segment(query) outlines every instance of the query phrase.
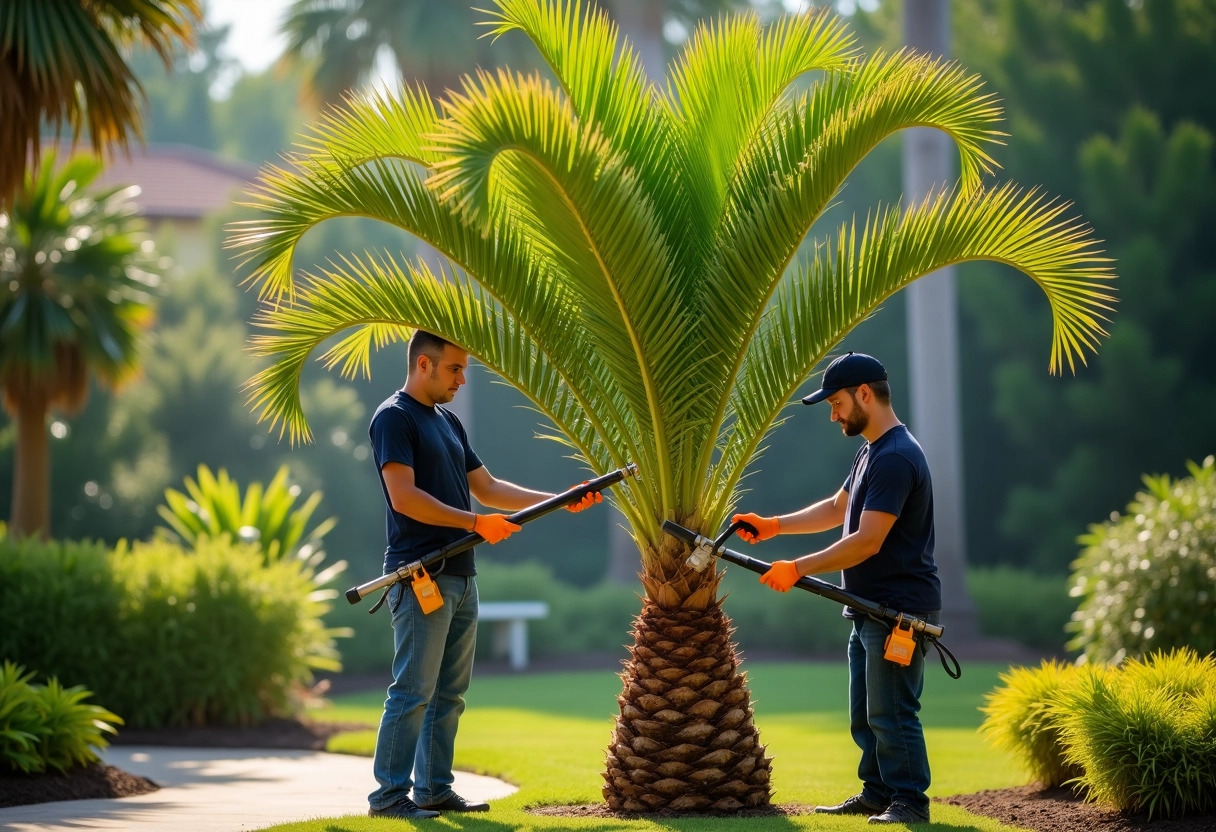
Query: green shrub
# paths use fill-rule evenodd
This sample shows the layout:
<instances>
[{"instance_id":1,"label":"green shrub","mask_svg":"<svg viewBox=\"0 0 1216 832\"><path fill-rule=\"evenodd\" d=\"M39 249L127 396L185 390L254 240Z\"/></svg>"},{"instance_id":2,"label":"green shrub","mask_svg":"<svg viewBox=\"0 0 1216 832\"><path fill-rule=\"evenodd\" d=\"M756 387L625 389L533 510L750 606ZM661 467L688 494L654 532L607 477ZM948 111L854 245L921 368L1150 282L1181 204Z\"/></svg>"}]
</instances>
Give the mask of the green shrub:
<instances>
[{"instance_id":1,"label":"green shrub","mask_svg":"<svg viewBox=\"0 0 1216 832\"><path fill-rule=\"evenodd\" d=\"M37 697L30 684L34 674L24 672L23 668L10 661L6 660L0 670L0 759L8 768L23 772L41 771L41 761L37 751L38 740L41 734L41 722L36 701Z\"/></svg>"},{"instance_id":2,"label":"green shrub","mask_svg":"<svg viewBox=\"0 0 1216 832\"><path fill-rule=\"evenodd\" d=\"M104 733L116 733L114 725L124 723L120 717L99 706L85 702L93 694L81 685L64 689L55 677L51 677L44 686L37 686L36 693L42 715L44 730L38 745L39 755L46 765L62 771L98 761L96 750L109 744Z\"/></svg>"},{"instance_id":3,"label":"green shrub","mask_svg":"<svg viewBox=\"0 0 1216 832\"><path fill-rule=\"evenodd\" d=\"M985 696L986 705L980 709L986 715L979 732L994 746L1012 753L1029 771L1032 777L1046 787L1058 787L1084 773L1080 766L1066 759L1066 752L1062 740L1062 722L1065 715L1057 703L1061 695L1078 682L1079 672L1076 667L1048 659L1036 668L1015 667L999 675L1002 685Z\"/></svg>"},{"instance_id":4,"label":"green shrub","mask_svg":"<svg viewBox=\"0 0 1216 832\"><path fill-rule=\"evenodd\" d=\"M321 545L323 537L336 525L336 518L329 518L306 532L309 521L322 498L322 492L313 492L301 507L296 507L295 502L302 492L299 486L289 485L289 467L281 466L268 487L256 482L250 484L242 498L239 485L221 468L217 476L205 465L200 464L197 471L198 479L185 478L186 494L169 488L165 492L165 504L156 509L170 527L157 527L157 535L193 547L201 538L215 538L227 535L231 540L255 544L267 562L295 556L315 569L325 558ZM346 562L342 561L330 568L323 583L343 570Z\"/></svg>"},{"instance_id":5,"label":"green shrub","mask_svg":"<svg viewBox=\"0 0 1216 832\"><path fill-rule=\"evenodd\" d=\"M987 636L1008 639L1033 648L1055 654L1063 653L1066 640L1066 627L1075 608L1075 601L1069 597L1068 581L1062 576L1039 574L1006 566L991 568L972 568L967 571L967 585L975 605L981 632ZM949 632L944 641L949 644Z\"/></svg>"},{"instance_id":6,"label":"green shrub","mask_svg":"<svg viewBox=\"0 0 1216 832\"><path fill-rule=\"evenodd\" d=\"M166 540L118 546L112 553L97 545L0 541L0 655L32 667L39 676L56 676L83 683L132 726L192 723L247 723L268 715L293 713L314 669L339 670L333 635L321 621L333 591L318 590L308 565L294 558L266 564L255 547L201 537L192 555Z\"/></svg>"},{"instance_id":7,"label":"green shrub","mask_svg":"<svg viewBox=\"0 0 1216 832\"><path fill-rule=\"evenodd\" d=\"M1085 547L1073 566L1072 597L1082 599L1068 629L1076 634L1068 647L1083 651L1088 661L1116 662L1153 651L1189 646L1204 654L1216 651L1216 457L1209 456L1200 467L1188 462L1192 477L1172 481L1168 476L1144 477L1146 491L1137 494L1124 516L1115 515L1105 524L1091 526L1089 533L1079 540Z\"/></svg>"},{"instance_id":8,"label":"green shrub","mask_svg":"<svg viewBox=\"0 0 1216 832\"><path fill-rule=\"evenodd\" d=\"M119 717L99 706L85 702L92 694L82 686L64 689L54 677L44 685L30 685L33 674L7 660L0 670L0 762L10 769L28 773L39 773L50 767L61 771L99 761L96 750L108 746L105 733L115 733L114 725L123 723Z\"/></svg>"},{"instance_id":9,"label":"green shrub","mask_svg":"<svg viewBox=\"0 0 1216 832\"><path fill-rule=\"evenodd\" d=\"M1060 702L1065 714L1062 725L1067 759L1084 769L1079 782L1090 798L1129 812L1146 812L1150 818L1205 814L1216 810L1216 662L1210 657L1202 659L1189 650L1168 654L1152 654L1141 667L1130 666L1118 672L1084 667L1076 685L1061 695ZM1181 669L1182 682L1160 684Z\"/></svg>"},{"instance_id":10,"label":"green shrub","mask_svg":"<svg viewBox=\"0 0 1216 832\"><path fill-rule=\"evenodd\" d=\"M0 659L12 659L33 670L38 678L52 675L97 689L95 681L117 667L116 641L112 638L122 602L122 592L105 545L96 542L42 541L33 538L13 539L0 540ZM116 702L103 696L101 700L112 706Z\"/></svg>"}]
</instances>

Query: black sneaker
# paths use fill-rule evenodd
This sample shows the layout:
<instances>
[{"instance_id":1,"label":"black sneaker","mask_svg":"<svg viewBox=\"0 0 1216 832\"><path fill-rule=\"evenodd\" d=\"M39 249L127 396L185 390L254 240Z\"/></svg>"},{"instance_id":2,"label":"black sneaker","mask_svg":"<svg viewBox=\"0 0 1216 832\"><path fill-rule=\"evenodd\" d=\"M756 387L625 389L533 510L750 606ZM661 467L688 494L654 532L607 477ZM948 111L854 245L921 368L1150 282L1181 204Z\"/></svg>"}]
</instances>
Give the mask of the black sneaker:
<instances>
[{"instance_id":1,"label":"black sneaker","mask_svg":"<svg viewBox=\"0 0 1216 832\"><path fill-rule=\"evenodd\" d=\"M883 810L883 806L874 804L867 800L860 794L851 797L839 804L831 806L817 806L813 809L813 813L820 813L842 815L872 815Z\"/></svg>"},{"instance_id":2,"label":"black sneaker","mask_svg":"<svg viewBox=\"0 0 1216 832\"><path fill-rule=\"evenodd\" d=\"M419 807L414 801L407 797L383 809L369 808L368 815L372 817L386 817L413 820L429 819L439 817L439 812Z\"/></svg>"},{"instance_id":3,"label":"black sneaker","mask_svg":"<svg viewBox=\"0 0 1216 832\"><path fill-rule=\"evenodd\" d=\"M453 793L439 803L433 803L422 807L423 810L436 810L440 812L484 812L490 809L489 803L482 802L470 803L457 794Z\"/></svg>"},{"instance_id":4,"label":"black sneaker","mask_svg":"<svg viewBox=\"0 0 1216 832\"><path fill-rule=\"evenodd\" d=\"M868 819L870 824L906 824L925 823L929 822L929 815L918 811L909 805L899 802L894 802L884 811Z\"/></svg>"}]
</instances>

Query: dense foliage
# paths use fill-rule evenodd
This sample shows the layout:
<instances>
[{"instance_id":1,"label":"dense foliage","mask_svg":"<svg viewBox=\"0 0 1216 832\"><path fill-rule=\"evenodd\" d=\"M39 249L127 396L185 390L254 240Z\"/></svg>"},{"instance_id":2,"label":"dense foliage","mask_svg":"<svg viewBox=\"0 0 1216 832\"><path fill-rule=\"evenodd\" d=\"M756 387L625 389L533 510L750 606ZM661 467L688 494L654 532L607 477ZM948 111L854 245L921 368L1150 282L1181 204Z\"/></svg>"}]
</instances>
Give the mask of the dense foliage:
<instances>
[{"instance_id":1,"label":"dense foliage","mask_svg":"<svg viewBox=\"0 0 1216 832\"><path fill-rule=\"evenodd\" d=\"M1216 652L1216 457L1208 456L1201 465L1188 463L1192 476L1174 480L1166 475L1144 478L1146 490L1138 494L1123 513L1102 524L1093 526L1081 540L1085 547L1074 565L1071 594L1081 600L1069 628L1075 635L1069 646L1082 651L1091 662L1115 662L1151 652L1189 646L1204 654Z\"/></svg>"},{"instance_id":2,"label":"dense foliage","mask_svg":"<svg viewBox=\"0 0 1216 832\"><path fill-rule=\"evenodd\" d=\"M112 550L100 544L0 541L0 656L24 664L40 677L55 676L84 684L130 725L247 723L268 715L293 713L315 669L339 669L332 633L321 620L329 605L304 564L292 558L266 563L254 545L236 545L222 539L201 539L191 553L165 541L121 545Z\"/></svg>"}]
</instances>

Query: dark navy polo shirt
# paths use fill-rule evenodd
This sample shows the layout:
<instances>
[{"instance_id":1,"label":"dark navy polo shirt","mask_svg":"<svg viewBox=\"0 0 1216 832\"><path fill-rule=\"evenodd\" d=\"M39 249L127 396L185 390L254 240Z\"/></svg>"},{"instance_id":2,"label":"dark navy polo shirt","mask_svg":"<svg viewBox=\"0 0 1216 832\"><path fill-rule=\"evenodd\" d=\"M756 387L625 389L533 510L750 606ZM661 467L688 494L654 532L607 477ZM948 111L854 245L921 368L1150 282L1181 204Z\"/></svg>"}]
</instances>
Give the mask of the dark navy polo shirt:
<instances>
[{"instance_id":1,"label":"dark navy polo shirt","mask_svg":"<svg viewBox=\"0 0 1216 832\"><path fill-rule=\"evenodd\" d=\"M847 535L858 530L863 509L895 514L896 519L878 552L861 563L843 570L843 587L850 592L899 611L914 613L938 612L941 608L941 589L934 558L933 496L929 468L922 448L903 424L893 427L872 443L865 444L858 452L843 487L849 493L843 533ZM857 617L854 610L846 608L845 617Z\"/></svg>"},{"instance_id":2,"label":"dark navy polo shirt","mask_svg":"<svg viewBox=\"0 0 1216 832\"><path fill-rule=\"evenodd\" d=\"M441 406L428 407L400 389L383 402L373 415L369 431L374 461L387 505L387 546L384 561L384 574L469 534L467 530L422 523L393 510L382 472L385 463L396 462L413 468L415 486L445 504L466 511L472 511L467 474L483 465L469 445L465 430L456 416ZM445 574L475 576L474 551L470 550L447 558L442 570ZM439 571L438 564L431 571Z\"/></svg>"}]
</instances>

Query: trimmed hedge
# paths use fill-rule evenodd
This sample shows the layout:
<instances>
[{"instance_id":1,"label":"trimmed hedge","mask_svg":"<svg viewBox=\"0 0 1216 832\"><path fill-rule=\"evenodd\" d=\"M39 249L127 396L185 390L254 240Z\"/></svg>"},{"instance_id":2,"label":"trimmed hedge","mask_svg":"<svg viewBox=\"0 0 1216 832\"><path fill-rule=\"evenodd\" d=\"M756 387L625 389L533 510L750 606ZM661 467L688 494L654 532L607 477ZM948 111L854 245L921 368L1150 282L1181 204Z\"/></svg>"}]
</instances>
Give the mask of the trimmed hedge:
<instances>
[{"instance_id":1,"label":"trimmed hedge","mask_svg":"<svg viewBox=\"0 0 1216 832\"><path fill-rule=\"evenodd\" d=\"M85 685L131 726L148 727L177 724L247 724L269 715L293 714L314 669L340 670L332 633L322 624L329 594L317 591L310 569L295 559L265 564L258 548L220 540L202 540L191 553L165 541L119 545L112 551L96 543L0 541L0 657L24 664L42 677L57 676Z\"/></svg>"}]
</instances>

